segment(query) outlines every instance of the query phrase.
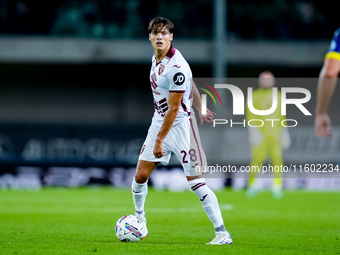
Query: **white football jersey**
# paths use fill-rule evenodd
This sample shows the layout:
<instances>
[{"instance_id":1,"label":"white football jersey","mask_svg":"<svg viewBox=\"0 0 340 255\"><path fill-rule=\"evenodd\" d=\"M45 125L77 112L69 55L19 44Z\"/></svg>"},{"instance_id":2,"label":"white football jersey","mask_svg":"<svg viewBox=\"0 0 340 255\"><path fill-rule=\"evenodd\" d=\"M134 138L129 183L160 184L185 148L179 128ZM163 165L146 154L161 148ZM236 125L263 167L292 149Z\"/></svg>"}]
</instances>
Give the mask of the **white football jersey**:
<instances>
[{"instance_id":1,"label":"white football jersey","mask_svg":"<svg viewBox=\"0 0 340 255\"><path fill-rule=\"evenodd\" d=\"M190 67L180 52L172 46L161 62L157 63L155 56L152 57L152 65L150 73L150 81L153 94L155 110L152 123L158 125L162 125L166 113L169 108L168 102L169 92L173 92L184 93L179 110L178 114L173 125L177 124L190 116L190 105L191 107L190 99L192 96L191 90L192 74Z\"/></svg>"}]
</instances>

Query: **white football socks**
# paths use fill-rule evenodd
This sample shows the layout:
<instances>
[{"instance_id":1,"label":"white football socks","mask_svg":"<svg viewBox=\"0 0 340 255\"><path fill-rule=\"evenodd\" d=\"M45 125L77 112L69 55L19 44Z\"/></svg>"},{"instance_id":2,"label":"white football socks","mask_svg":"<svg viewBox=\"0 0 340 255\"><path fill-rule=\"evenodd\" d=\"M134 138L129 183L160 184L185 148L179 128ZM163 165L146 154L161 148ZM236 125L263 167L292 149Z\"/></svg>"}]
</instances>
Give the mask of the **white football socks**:
<instances>
[{"instance_id":1,"label":"white football socks","mask_svg":"<svg viewBox=\"0 0 340 255\"><path fill-rule=\"evenodd\" d=\"M132 186L131 186L133 197L134 204L135 206L136 214L139 214L144 217L144 207L145 201L148 191L148 187L147 182L141 184L136 182L134 177L133 179Z\"/></svg>"},{"instance_id":2,"label":"white football socks","mask_svg":"<svg viewBox=\"0 0 340 255\"><path fill-rule=\"evenodd\" d=\"M205 180L204 178L198 178L200 179L196 179L188 181L189 184L191 188L196 194L199 198L202 203L203 207L204 210L213 224L215 229L216 234L217 233L226 232L223 221L217 198L213 191L206 185Z\"/></svg>"}]
</instances>

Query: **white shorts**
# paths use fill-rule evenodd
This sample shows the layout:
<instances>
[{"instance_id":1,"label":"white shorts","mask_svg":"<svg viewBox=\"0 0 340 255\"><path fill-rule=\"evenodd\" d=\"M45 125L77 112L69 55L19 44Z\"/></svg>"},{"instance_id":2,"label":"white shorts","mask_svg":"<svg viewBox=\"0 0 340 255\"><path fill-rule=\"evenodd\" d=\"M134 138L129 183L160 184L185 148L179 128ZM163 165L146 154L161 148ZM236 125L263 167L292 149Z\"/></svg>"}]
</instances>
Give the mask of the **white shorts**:
<instances>
[{"instance_id":1,"label":"white shorts","mask_svg":"<svg viewBox=\"0 0 340 255\"><path fill-rule=\"evenodd\" d=\"M196 176L201 174L201 167L207 165L206 161L206 157L201 145L199 134L197 128L196 118L193 116L184 120L180 123L172 127L163 142L163 150L166 154L160 158L156 158L153 153L156 138L161 126L151 124L149 131L140 153L139 160L142 160L152 162L158 162L166 166L170 162L171 153L173 153L182 165L186 176Z\"/></svg>"}]
</instances>

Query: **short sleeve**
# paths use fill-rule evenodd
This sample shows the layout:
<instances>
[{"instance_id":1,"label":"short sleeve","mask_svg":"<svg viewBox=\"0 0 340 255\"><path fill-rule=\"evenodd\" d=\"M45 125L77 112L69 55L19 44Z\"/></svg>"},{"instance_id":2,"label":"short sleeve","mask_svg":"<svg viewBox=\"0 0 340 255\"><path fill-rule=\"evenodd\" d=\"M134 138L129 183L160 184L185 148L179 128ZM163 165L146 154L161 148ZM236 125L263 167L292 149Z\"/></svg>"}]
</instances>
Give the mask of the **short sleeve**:
<instances>
[{"instance_id":1,"label":"short sleeve","mask_svg":"<svg viewBox=\"0 0 340 255\"><path fill-rule=\"evenodd\" d=\"M185 92L186 88L188 88L188 84L190 84L190 73L186 68L182 67L174 67L167 73L167 77L170 85L169 87L169 91L172 92L174 91L179 92Z\"/></svg>"},{"instance_id":2,"label":"short sleeve","mask_svg":"<svg viewBox=\"0 0 340 255\"><path fill-rule=\"evenodd\" d=\"M337 59L339 62L340 60L340 28L334 32L333 38L330 45L328 52L325 57L324 60L329 59Z\"/></svg>"}]
</instances>

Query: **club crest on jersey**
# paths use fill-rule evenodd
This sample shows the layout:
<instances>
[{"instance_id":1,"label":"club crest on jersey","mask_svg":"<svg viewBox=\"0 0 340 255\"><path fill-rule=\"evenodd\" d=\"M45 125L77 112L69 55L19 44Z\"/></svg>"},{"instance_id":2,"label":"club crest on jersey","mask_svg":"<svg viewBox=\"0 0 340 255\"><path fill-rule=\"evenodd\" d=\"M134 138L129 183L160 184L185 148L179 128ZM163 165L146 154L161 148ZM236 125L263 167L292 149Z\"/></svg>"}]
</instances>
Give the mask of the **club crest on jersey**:
<instances>
[{"instance_id":1,"label":"club crest on jersey","mask_svg":"<svg viewBox=\"0 0 340 255\"><path fill-rule=\"evenodd\" d=\"M179 86L183 84L185 81L185 77L183 73L179 72L177 73L173 76L173 80L175 84Z\"/></svg>"},{"instance_id":2,"label":"club crest on jersey","mask_svg":"<svg viewBox=\"0 0 340 255\"><path fill-rule=\"evenodd\" d=\"M165 69L165 66L161 64L160 64L158 72L159 75L161 75Z\"/></svg>"}]
</instances>

